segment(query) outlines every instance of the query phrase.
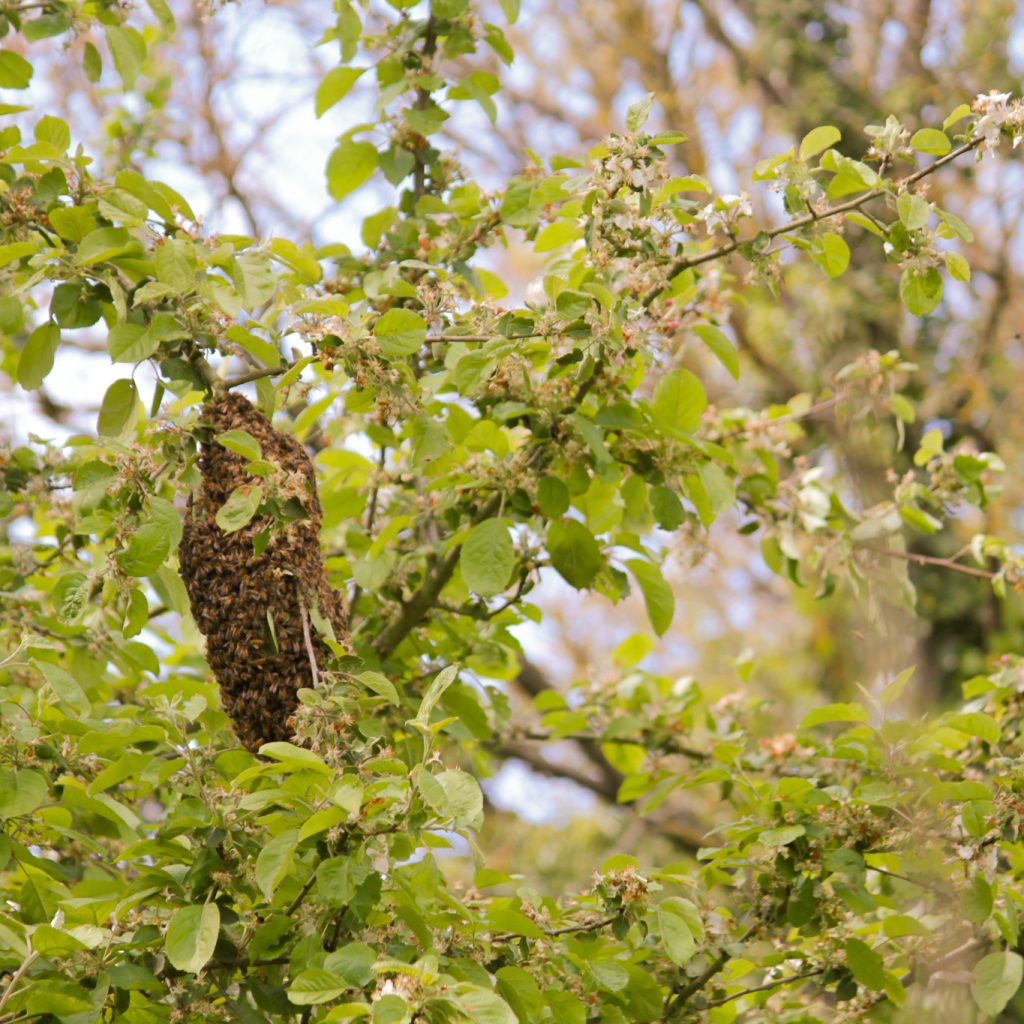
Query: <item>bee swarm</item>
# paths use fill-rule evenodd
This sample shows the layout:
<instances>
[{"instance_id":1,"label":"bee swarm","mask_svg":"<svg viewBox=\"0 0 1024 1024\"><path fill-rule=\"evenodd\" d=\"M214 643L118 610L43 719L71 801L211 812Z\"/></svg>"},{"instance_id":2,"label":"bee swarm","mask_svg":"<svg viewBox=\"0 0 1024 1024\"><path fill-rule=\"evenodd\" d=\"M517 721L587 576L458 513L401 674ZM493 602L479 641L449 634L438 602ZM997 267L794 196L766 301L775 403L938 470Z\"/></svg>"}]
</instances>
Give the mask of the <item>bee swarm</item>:
<instances>
[{"instance_id":1,"label":"bee swarm","mask_svg":"<svg viewBox=\"0 0 1024 1024\"><path fill-rule=\"evenodd\" d=\"M265 416L241 395L227 393L204 406L203 421L212 428L199 457L203 485L189 498L178 559L195 621L207 641L206 655L220 685L223 704L243 745L254 751L264 742L289 739L293 731L289 723L297 704L297 690L314 685L313 659L318 673L323 671L327 649L313 625L311 614L329 622L339 643L348 643L344 597L329 585L319 539L322 515L312 463L301 442L276 430ZM261 444L264 460L276 464L281 470L279 493L299 498L307 517L275 530L264 552L254 556L253 537L273 524L273 516L257 514L237 532L224 533L214 517L237 486L259 484L259 479L245 469L248 460L215 442L216 434L238 429L246 431Z\"/></svg>"}]
</instances>

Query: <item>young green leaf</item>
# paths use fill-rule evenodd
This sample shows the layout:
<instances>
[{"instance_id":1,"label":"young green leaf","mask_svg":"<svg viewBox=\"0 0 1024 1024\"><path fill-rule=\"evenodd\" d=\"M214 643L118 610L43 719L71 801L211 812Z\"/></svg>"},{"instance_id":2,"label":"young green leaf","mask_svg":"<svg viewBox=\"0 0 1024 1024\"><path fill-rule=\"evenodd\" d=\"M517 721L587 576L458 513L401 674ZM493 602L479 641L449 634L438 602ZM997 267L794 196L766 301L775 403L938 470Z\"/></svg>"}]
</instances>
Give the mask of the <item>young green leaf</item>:
<instances>
[{"instance_id":1,"label":"young green leaf","mask_svg":"<svg viewBox=\"0 0 1024 1024\"><path fill-rule=\"evenodd\" d=\"M328 192L335 201L339 201L363 185L372 175L378 164L378 152L374 145L368 142L358 142L351 139L345 139L333 150L328 160L326 171L328 188Z\"/></svg>"},{"instance_id":2,"label":"young green leaf","mask_svg":"<svg viewBox=\"0 0 1024 1024\"><path fill-rule=\"evenodd\" d=\"M674 594L664 578L659 567L651 562L634 559L626 562L627 567L633 575L641 590L650 622L656 634L662 636L671 625L674 616L675 606Z\"/></svg>"},{"instance_id":3,"label":"young green leaf","mask_svg":"<svg viewBox=\"0 0 1024 1024\"><path fill-rule=\"evenodd\" d=\"M426 323L420 315L410 310L402 308L395 308L386 312L375 322L374 333L385 357L392 360L403 358L413 354L421 348L426 337L427 329Z\"/></svg>"},{"instance_id":4,"label":"young green leaf","mask_svg":"<svg viewBox=\"0 0 1024 1024\"><path fill-rule=\"evenodd\" d=\"M208 903L202 906L188 906L178 909L171 918L164 941L167 958L176 969L197 975L212 957L220 926L220 912L216 903Z\"/></svg>"},{"instance_id":5,"label":"young green leaf","mask_svg":"<svg viewBox=\"0 0 1024 1024\"><path fill-rule=\"evenodd\" d=\"M245 527L252 519L263 500L263 487L258 484L245 484L235 488L216 514L215 519L218 526L226 533L233 533Z\"/></svg>"},{"instance_id":6,"label":"young green leaf","mask_svg":"<svg viewBox=\"0 0 1024 1024\"><path fill-rule=\"evenodd\" d=\"M516 560L513 544L507 527L497 518L483 521L472 528L463 542L460 553L460 568L463 579L470 590L484 597L495 596L506 589Z\"/></svg>"},{"instance_id":7,"label":"young green leaf","mask_svg":"<svg viewBox=\"0 0 1024 1024\"><path fill-rule=\"evenodd\" d=\"M18 383L27 390L37 389L52 369L55 355L61 339L60 328L51 321L36 328L29 337L19 357L17 373Z\"/></svg>"},{"instance_id":8,"label":"young green leaf","mask_svg":"<svg viewBox=\"0 0 1024 1024\"><path fill-rule=\"evenodd\" d=\"M992 953L983 958L974 968L974 980L971 986L971 992L977 1005L981 1011L990 1017L994 1017L1001 1013L1020 987L1024 970L1024 960L1017 952L1002 951Z\"/></svg>"},{"instance_id":9,"label":"young green leaf","mask_svg":"<svg viewBox=\"0 0 1024 1024\"><path fill-rule=\"evenodd\" d=\"M841 139L841 132L836 127L827 125L815 128L806 134L800 144L798 154L800 160L805 161L827 149L832 146Z\"/></svg>"}]
</instances>

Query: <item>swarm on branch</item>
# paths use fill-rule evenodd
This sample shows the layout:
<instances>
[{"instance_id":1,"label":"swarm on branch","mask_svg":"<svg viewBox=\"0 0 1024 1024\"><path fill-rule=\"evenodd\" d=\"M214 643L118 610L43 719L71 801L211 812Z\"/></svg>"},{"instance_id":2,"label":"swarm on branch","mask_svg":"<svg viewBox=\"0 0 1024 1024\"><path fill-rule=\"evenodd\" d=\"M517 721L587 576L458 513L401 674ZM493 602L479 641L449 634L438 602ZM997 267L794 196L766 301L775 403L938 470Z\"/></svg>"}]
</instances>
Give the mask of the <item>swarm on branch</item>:
<instances>
[{"instance_id":1,"label":"swarm on branch","mask_svg":"<svg viewBox=\"0 0 1024 1024\"><path fill-rule=\"evenodd\" d=\"M180 548L180 565L195 621L207 640L207 657L221 688L222 700L242 744L254 751L264 742L290 738L298 689L315 685L328 651L313 623L327 621L339 642L347 643L344 598L328 584L319 538L322 516L312 463L305 449L295 438L282 434L244 397L228 392L204 406L202 422L210 427L199 461L203 484L189 500ZM247 459L216 442L216 436L229 430L244 430L259 442L264 460L280 467L278 493L298 499L306 517L274 530L264 552L254 555L254 538L275 524L271 515L256 514L243 528L226 534L215 517L236 487L259 485L259 479L246 469Z\"/></svg>"}]
</instances>

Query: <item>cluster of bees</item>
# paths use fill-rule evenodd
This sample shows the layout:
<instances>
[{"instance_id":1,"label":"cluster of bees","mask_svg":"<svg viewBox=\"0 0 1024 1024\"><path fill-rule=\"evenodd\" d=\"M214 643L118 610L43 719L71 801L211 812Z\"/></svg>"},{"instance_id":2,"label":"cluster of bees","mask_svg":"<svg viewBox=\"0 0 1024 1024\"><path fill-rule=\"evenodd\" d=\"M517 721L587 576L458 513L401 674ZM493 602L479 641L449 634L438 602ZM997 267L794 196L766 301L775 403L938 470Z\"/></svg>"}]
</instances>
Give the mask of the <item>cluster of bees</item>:
<instances>
[{"instance_id":1,"label":"cluster of bees","mask_svg":"<svg viewBox=\"0 0 1024 1024\"><path fill-rule=\"evenodd\" d=\"M324 667L329 651L313 623L329 623L339 643L347 643L344 597L329 585L319 538L322 516L313 467L308 453L296 439L278 432L258 409L240 394L228 393L205 404L201 423L210 429L200 451L201 487L189 498L179 553L180 569L189 595L193 617L207 641L206 656L220 686L223 704L242 743L253 752L266 742L290 739L298 689L313 686ZM243 528L227 534L216 522L217 513L236 487L261 483L247 468L248 459L218 444L215 436L231 430L245 430L262 446L263 460L275 464L306 512L305 518L283 523L261 510ZM254 538L269 528L270 540L259 555L254 552Z\"/></svg>"}]
</instances>

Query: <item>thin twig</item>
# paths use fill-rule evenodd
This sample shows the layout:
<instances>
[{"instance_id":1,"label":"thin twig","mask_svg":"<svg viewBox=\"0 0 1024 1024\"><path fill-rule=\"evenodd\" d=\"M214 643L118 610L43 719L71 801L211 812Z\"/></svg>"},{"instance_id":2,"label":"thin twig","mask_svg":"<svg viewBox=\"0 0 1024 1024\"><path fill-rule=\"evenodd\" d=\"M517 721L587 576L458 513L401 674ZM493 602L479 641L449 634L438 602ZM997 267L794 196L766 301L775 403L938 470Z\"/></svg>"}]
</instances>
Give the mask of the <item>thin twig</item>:
<instances>
[{"instance_id":1,"label":"thin twig","mask_svg":"<svg viewBox=\"0 0 1024 1024\"><path fill-rule=\"evenodd\" d=\"M374 480L367 506L365 527L367 536L372 538L372 534L376 518L381 479L385 470L387 446L382 444L379 452L377 473ZM359 584L355 583L349 605L349 611L350 627L361 592Z\"/></svg>"},{"instance_id":2,"label":"thin twig","mask_svg":"<svg viewBox=\"0 0 1024 1024\"><path fill-rule=\"evenodd\" d=\"M606 737L598 735L582 733L574 733L563 736L554 736L548 733L531 731L521 735L522 739L540 742L557 742L561 741L590 742L616 744L629 744L641 746L645 745L643 739L638 737ZM671 739L667 739L660 744L660 748L667 752L681 755L697 761L706 761L710 756L702 751L679 744L675 744Z\"/></svg>"},{"instance_id":3,"label":"thin twig","mask_svg":"<svg viewBox=\"0 0 1024 1024\"><path fill-rule=\"evenodd\" d=\"M31 950L26 956L13 974L2 996L0 996L0 1011L6 1005L20 981L35 961L40 955L37 951Z\"/></svg>"},{"instance_id":4,"label":"thin twig","mask_svg":"<svg viewBox=\"0 0 1024 1024\"><path fill-rule=\"evenodd\" d=\"M706 1008L721 1006L735 1000L758 992L770 990L787 984L791 982L802 980L819 975L824 972L824 968L819 967L800 973L781 977L757 986L746 989L718 999L707 1002Z\"/></svg>"},{"instance_id":5,"label":"thin twig","mask_svg":"<svg viewBox=\"0 0 1024 1024\"><path fill-rule=\"evenodd\" d=\"M618 919L618 914L587 924L577 924L554 929L541 928L546 937L558 937L566 934L597 931L612 924ZM491 938L496 942L507 942L522 937L516 933L504 933Z\"/></svg>"},{"instance_id":6,"label":"thin twig","mask_svg":"<svg viewBox=\"0 0 1024 1024\"><path fill-rule=\"evenodd\" d=\"M666 999L661 1019L664 1024L674 1017L679 1009L684 1008L690 997L705 987L709 981L723 969L733 955L723 948L717 957L713 960L705 970L680 988L674 989ZM750 938L754 931L752 926L738 941L743 943Z\"/></svg>"},{"instance_id":7,"label":"thin twig","mask_svg":"<svg viewBox=\"0 0 1024 1024\"><path fill-rule=\"evenodd\" d=\"M868 866L868 870L892 878L920 887L946 898L952 898L953 894L943 886L921 879L878 867L872 866Z\"/></svg>"},{"instance_id":8,"label":"thin twig","mask_svg":"<svg viewBox=\"0 0 1024 1024\"><path fill-rule=\"evenodd\" d=\"M303 634L304 641L309 658L314 688L319 688L319 673L317 665L316 657L312 642L310 631L308 614L304 603L300 598L299 603Z\"/></svg>"},{"instance_id":9,"label":"thin twig","mask_svg":"<svg viewBox=\"0 0 1024 1024\"><path fill-rule=\"evenodd\" d=\"M869 551L876 554L902 559L919 565L932 565L948 569L972 576L991 580L995 578L996 573L990 571L961 564L950 559L883 547L878 545L862 543L857 545L859 549Z\"/></svg>"},{"instance_id":10,"label":"thin twig","mask_svg":"<svg viewBox=\"0 0 1024 1024\"><path fill-rule=\"evenodd\" d=\"M286 916L292 915L298 908L315 883L317 878L317 872L314 870L299 892L285 911Z\"/></svg>"}]
</instances>

